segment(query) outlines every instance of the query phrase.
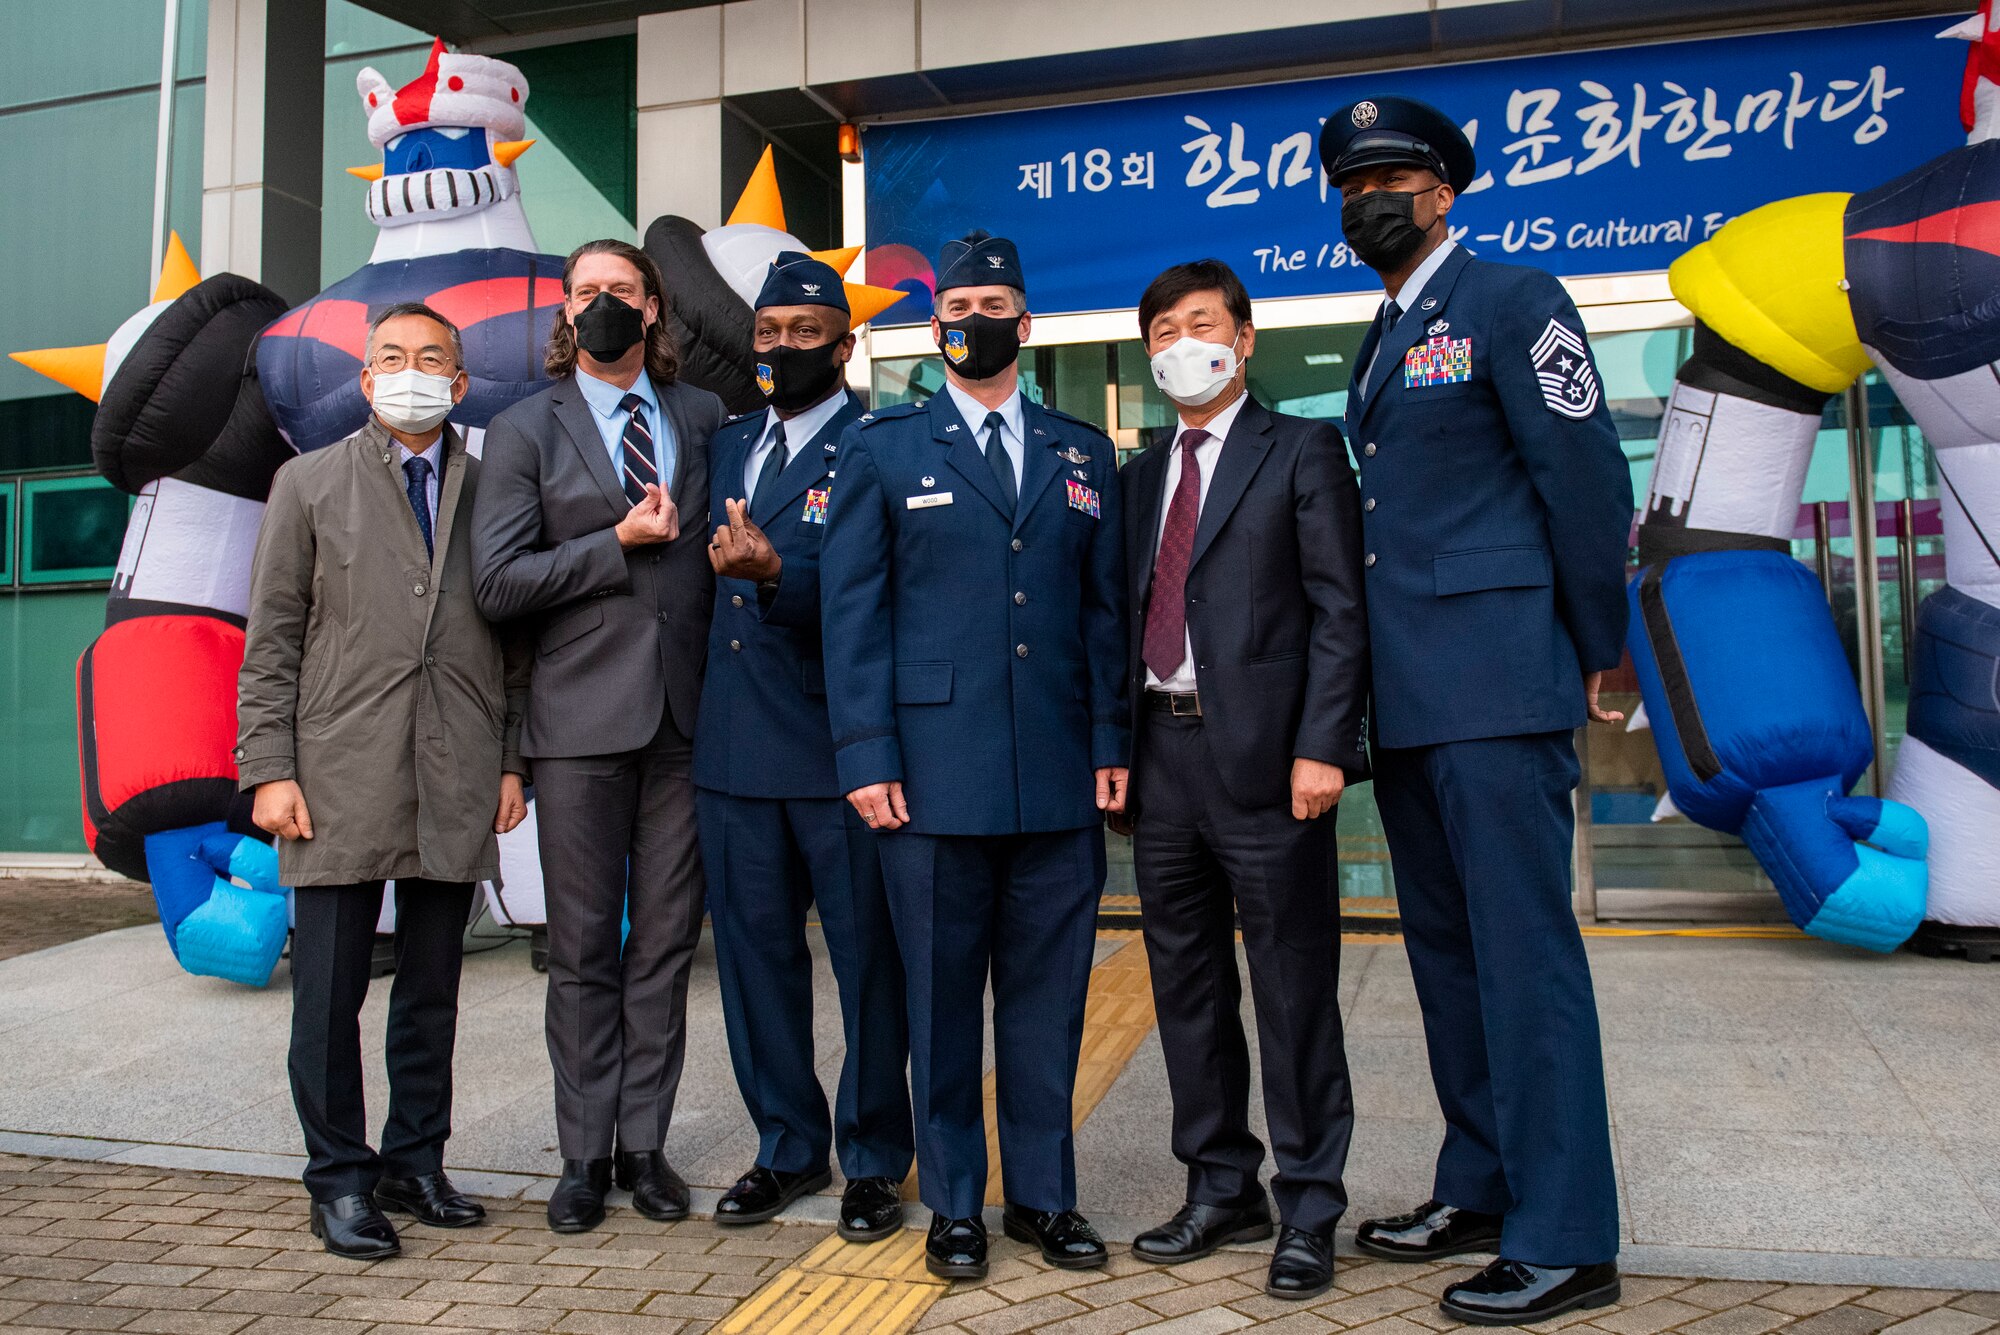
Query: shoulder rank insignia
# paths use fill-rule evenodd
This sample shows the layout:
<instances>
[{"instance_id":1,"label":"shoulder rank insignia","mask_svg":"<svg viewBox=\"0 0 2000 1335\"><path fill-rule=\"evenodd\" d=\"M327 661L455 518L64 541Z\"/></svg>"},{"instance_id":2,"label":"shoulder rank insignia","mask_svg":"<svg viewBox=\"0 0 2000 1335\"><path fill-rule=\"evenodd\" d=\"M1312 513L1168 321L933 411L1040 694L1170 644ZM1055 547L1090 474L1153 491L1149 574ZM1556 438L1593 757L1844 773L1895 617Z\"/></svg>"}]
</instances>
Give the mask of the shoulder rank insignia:
<instances>
[{"instance_id":1,"label":"shoulder rank insignia","mask_svg":"<svg viewBox=\"0 0 2000 1335\"><path fill-rule=\"evenodd\" d=\"M1089 462L1090 456L1079 451L1072 446L1059 451L1059 457L1074 465L1079 465Z\"/></svg>"},{"instance_id":2,"label":"shoulder rank insignia","mask_svg":"<svg viewBox=\"0 0 2000 1335\"><path fill-rule=\"evenodd\" d=\"M1572 420L1585 420L1593 414L1600 400L1599 384L1581 336L1552 316L1545 329L1531 350L1530 355L1546 407L1556 414Z\"/></svg>"}]
</instances>

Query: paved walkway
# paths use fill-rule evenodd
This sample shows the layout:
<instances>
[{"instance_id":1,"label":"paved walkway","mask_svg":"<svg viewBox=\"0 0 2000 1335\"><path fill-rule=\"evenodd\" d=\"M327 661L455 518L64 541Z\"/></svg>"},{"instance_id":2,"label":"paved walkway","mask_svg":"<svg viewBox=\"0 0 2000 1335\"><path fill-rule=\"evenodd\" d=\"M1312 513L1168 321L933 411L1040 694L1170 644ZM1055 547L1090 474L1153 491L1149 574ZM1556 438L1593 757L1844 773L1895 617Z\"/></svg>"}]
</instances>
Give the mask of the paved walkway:
<instances>
[{"instance_id":1,"label":"paved walkway","mask_svg":"<svg viewBox=\"0 0 2000 1335\"><path fill-rule=\"evenodd\" d=\"M671 1335L703 1331L887 1335L912 1329L990 1335L1027 1330L1102 1335L1133 1331L1188 1335L1256 1328L1295 1335L1342 1330L1378 1335L1423 1335L1456 1327L1435 1308L1436 1295L1466 1268L1342 1261L1336 1289L1312 1305L1276 1301L1261 1294L1263 1255L1235 1250L1165 1271L1136 1262L1120 1247L1104 1272L1051 1271L1022 1246L998 1239L992 1273L984 1283L947 1286L923 1273L919 1234L864 1248L842 1243L822 1228L780 1224L725 1231L703 1221L660 1226L620 1207L599 1232L558 1239L531 1204L494 1202L487 1226L452 1233L407 1226L402 1259L370 1264L330 1258L307 1232L303 1193L296 1183L0 1155L0 1324L19 1335L48 1330L164 1332L194 1335L400 1335L404 1331L547 1331L583 1335ZM1622 1304L1534 1327L1590 1335L1769 1335L1977 1335L2000 1324L2000 1294L1628 1277Z\"/></svg>"}]
</instances>

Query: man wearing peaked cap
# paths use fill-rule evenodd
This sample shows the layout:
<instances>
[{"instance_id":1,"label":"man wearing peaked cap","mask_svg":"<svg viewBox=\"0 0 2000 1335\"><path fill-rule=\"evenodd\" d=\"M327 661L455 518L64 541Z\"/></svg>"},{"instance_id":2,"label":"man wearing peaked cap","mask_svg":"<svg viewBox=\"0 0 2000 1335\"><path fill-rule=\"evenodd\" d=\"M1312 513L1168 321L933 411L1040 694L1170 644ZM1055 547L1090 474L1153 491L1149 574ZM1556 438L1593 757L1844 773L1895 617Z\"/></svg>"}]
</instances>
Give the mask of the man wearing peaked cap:
<instances>
[{"instance_id":1,"label":"man wearing peaked cap","mask_svg":"<svg viewBox=\"0 0 2000 1335\"><path fill-rule=\"evenodd\" d=\"M731 1057L743 1099L760 1136L757 1160L717 1204L719 1224L750 1224L773 1218L797 1197L829 1184L829 1151L837 1151L846 1182L838 1228L849 1241L873 1241L896 1233L902 1217L899 1189L913 1159L902 976L872 833L842 798L827 715L820 635L820 550L841 433L863 410L842 376L855 344L841 278L828 264L795 251L776 256L756 303L751 370L770 407L727 422L713 437L710 509L718 523L710 549L716 592L694 759L698 819ZM816 907L838 986L846 1047L832 1115L814 1069L812 976L805 916Z\"/></svg>"},{"instance_id":2,"label":"man wearing peaked cap","mask_svg":"<svg viewBox=\"0 0 2000 1335\"><path fill-rule=\"evenodd\" d=\"M1125 585L1114 445L1093 426L1032 402L1019 391L1017 355L1031 328L1020 261L1012 243L978 232L944 248L932 331L945 362L946 388L928 402L866 414L843 435L822 564L826 680L839 785L876 838L908 984L912 1087L921 1196L933 1213L926 1265L947 1279L984 1276L988 1250L982 1216L988 1172L982 1100L984 996L990 972L1006 1230L1060 1268L1104 1265L1106 1248L1076 1207L1071 1109L1105 859L1101 817L1122 808L1130 737L1125 695Z\"/></svg>"},{"instance_id":3,"label":"man wearing peaked cap","mask_svg":"<svg viewBox=\"0 0 2000 1335\"><path fill-rule=\"evenodd\" d=\"M1342 198L1341 225L1351 251L1383 278L1386 301L1357 353L1346 432L1360 462L1372 674L1375 782L1445 1130L1432 1199L1406 1215L1363 1223L1356 1246L1386 1260L1422 1260L1493 1250L1502 1259L1442 1295L1446 1314L1474 1324L1525 1324L1618 1300L1617 1214L1597 1019L1587 961L1571 906L1572 792L1580 778L1572 731L1587 720L1619 719L1596 704L1599 678L1623 656L1626 540L1633 514L1630 480L1575 307L1559 282L1544 271L1480 260L1450 238L1449 213L1476 170L1471 144L1444 113L1417 101L1377 96L1334 111L1321 136L1322 163Z\"/></svg>"}]
</instances>

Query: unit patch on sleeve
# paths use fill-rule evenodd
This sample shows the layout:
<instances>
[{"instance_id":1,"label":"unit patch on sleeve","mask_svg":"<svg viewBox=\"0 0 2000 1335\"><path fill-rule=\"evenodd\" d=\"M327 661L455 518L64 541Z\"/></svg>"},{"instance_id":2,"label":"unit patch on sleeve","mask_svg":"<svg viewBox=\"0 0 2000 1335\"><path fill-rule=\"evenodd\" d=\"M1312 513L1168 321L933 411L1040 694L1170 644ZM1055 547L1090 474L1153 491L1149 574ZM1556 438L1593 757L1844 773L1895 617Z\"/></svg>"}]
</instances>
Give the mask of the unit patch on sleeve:
<instances>
[{"instance_id":1,"label":"unit patch on sleeve","mask_svg":"<svg viewBox=\"0 0 2000 1335\"><path fill-rule=\"evenodd\" d=\"M1087 514L1094 518L1101 518L1101 507L1099 494L1092 488L1075 480L1065 479L1068 505L1072 508Z\"/></svg>"},{"instance_id":2,"label":"unit patch on sleeve","mask_svg":"<svg viewBox=\"0 0 2000 1335\"><path fill-rule=\"evenodd\" d=\"M808 490L804 509L800 519L802 523L825 524L826 514L831 488L817 489Z\"/></svg>"},{"instance_id":3,"label":"unit patch on sleeve","mask_svg":"<svg viewBox=\"0 0 2000 1335\"><path fill-rule=\"evenodd\" d=\"M1405 355L1403 371L1405 389L1414 389L1469 381L1472 376L1472 337L1454 339L1439 335L1412 346Z\"/></svg>"},{"instance_id":4,"label":"unit patch on sleeve","mask_svg":"<svg viewBox=\"0 0 2000 1335\"><path fill-rule=\"evenodd\" d=\"M1593 414L1600 401L1599 385L1586 348L1580 336L1552 316L1530 353L1545 404L1552 412L1572 420L1585 420Z\"/></svg>"}]
</instances>

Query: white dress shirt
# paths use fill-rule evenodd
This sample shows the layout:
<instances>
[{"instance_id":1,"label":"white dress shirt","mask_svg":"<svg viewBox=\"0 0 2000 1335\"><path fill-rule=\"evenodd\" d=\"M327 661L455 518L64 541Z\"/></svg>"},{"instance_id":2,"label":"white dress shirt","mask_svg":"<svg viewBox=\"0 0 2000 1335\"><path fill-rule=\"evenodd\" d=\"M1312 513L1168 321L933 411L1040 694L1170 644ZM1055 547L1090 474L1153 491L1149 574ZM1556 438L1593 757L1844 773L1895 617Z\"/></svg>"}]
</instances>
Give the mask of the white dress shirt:
<instances>
[{"instance_id":1,"label":"white dress shirt","mask_svg":"<svg viewBox=\"0 0 2000 1335\"><path fill-rule=\"evenodd\" d=\"M431 465L426 484L426 496L433 532L436 528L440 498L443 435L441 431L439 437L427 448L416 453L398 441L399 467L414 458L423 458ZM403 476L408 477L406 469Z\"/></svg>"},{"instance_id":2,"label":"white dress shirt","mask_svg":"<svg viewBox=\"0 0 2000 1335\"><path fill-rule=\"evenodd\" d=\"M1458 244L1448 237L1424 260L1405 282L1400 291L1394 298L1402 313L1397 322L1411 318L1425 287ZM1369 387L1371 393L1375 387L1370 377L1386 337L1386 331L1371 354L1369 367L1363 368L1360 384ZM1384 301L1392 300L1385 290ZM1376 320L1380 320L1379 306Z\"/></svg>"},{"instance_id":3,"label":"white dress shirt","mask_svg":"<svg viewBox=\"0 0 2000 1335\"><path fill-rule=\"evenodd\" d=\"M1002 445L1013 468L1017 495L1023 478L1024 438L1022 399L1018 389L997 409L988 409L947 379L947 390L962 419L973 434L973 446L984 455L986 431L985 424L989 412L998 411L1003 419L1001 434Z\"/></svg>"},{"instance_id":4,"label":"white dress shirt","mask_svg":"<svg viewBox=\"0 0 2000 1335\"><path fill-rule=\"evenodd\" d=\"M806 409L787 420L780 418L775 408L768 408L759 440L745 459L743 500L754 497L758 477L777 439L782 438L785 451L783 467L788 467L801 449L812 440L845 405L847 394L844 385L817 405Z\"/></svg>"},{"instance_id":5,"label":"white dress shirt","mask_svg":"<svg viewBox=\"0 0 2000 1335\"><path fill-rule=\"evenodd\" d=\"M1200 471L1197 522L1205 503L1226 438L1248 397L1247 389L1201 429L1210 435L1195 448L1195 458ZM1183 440L1190 427L1182 421L1168 459L1159 528L1156 534L1154 560L1164 540L1167 516L1181 479L1184 455ZM1184 639L1184 657L1174 672L1163 681L1148 667L1146 675L1146 688L1178 693L1194 691L1197 687L1190 628Z\"/></svg>"}]
</instances>

